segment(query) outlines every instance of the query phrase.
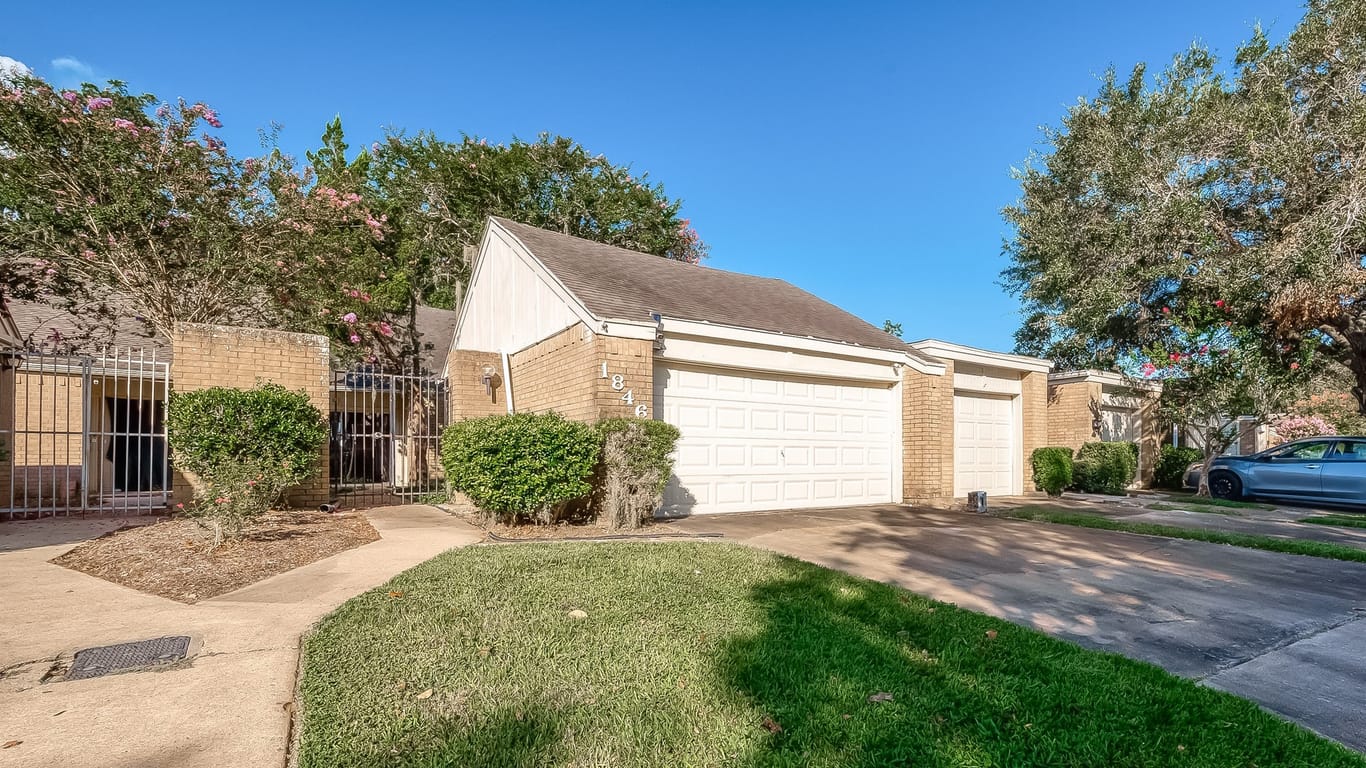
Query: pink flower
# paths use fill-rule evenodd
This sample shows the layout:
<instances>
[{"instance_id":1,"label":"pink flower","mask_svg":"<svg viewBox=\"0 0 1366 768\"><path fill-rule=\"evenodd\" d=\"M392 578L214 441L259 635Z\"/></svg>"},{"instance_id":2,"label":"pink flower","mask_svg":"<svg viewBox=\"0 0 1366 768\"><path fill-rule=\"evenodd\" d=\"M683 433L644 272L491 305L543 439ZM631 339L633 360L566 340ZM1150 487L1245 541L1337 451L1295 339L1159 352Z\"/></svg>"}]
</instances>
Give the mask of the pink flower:
<instances>
[{"instance_id":1,"label":"pink flower","mask_svg":"<svg viewBox=\"0 0 1366 768\"><path fill-rule=\"evenodd\" d=\"M72 104L76 104L80 98L77 93L70 91L65 91L61 93L61 98Z\"/></svg>"},{"instance_id":2,"label":"pink flower","mask_svg":"<svg viewBox=\"0 0 1366 768\"><path fill-rule=\"evenodd\" d=\"M1289 367L1292 370L1297 370L1300 368L1300 364L1297 362L1292 362Z\"/></svg>"},{"instance_id":3,"label":"pink flower","mask_svg":"<svg viewBox=\"0 0 1366 768\"><path fill-rule=\"evenodd\" d=\"M393 337L393 330L391 325L386 322L379 322L378 329L380 334L386 337Z\"/></svg>"},{"instance_id":4,"label":"pink flower","mask_svg":"<svg viewBox=\"0 0 1366 768\"><path fill-rule=\"evenodd\" d=\"M1170 314L1171 311L1169 307L1168 307L1163 306L1161 310L1162 314Z\"/></svg>"},{"instance_id":5,"label":"pink flower","mask_svg":"<svg viewBox=\"0 0 1366 768\"><path fill-rule=\"evenodd\" d=\"M360 291L353 289L349 291L349 295L353 298L360 298Z\"/></svg>"},{"instance_id":6,"label":"pink flower","mask_svg":"<svg viewBox=\"0 0 1366 768\"><path fill-rule=\"evenodd\" d=\"M215 111L205 106L202 110L202 114L205 121L213 127L217 128L221 128L222 124Z\"/></svg>"},{"instance_id":7,"label":"pink flower","mask_svg":"<svg viewBox=\"0 0 1366 768\"><path fill-rule=\"evenodd\" d=\"M258 483L257 482L256 480L248 480L246 484L248 486L254 486Z\"/></svg>"},{"instance_id":8,"label":"pink flower","mask_svg":"<svg viewBox=\"0 0 1366 768\"><path fill-rule=\"evenodd\" d=\"M86 104L87 108L92 111L112 106L113 102L111 98L105 97L93 97L88 100Z\"/></svg>"},{"instance_id":9,"label":"pink flower","mask_svg":"<svg viewBox=\"0 0 1366 768\"><path fill-rule=\"evenodd\" d=\"M357 322L357 315L353 312L348 312L340 318L346 323L349 324L353 324Z\"/></svg>"},{"instance_id":10,"label":"pink flower","mask_svg":"<svg viewBox=\"0 0 1366 768\"><path fill-rule=\"evenodd\" d=\"M361 339L358 334L352 333L349 337L349 339L352 344L356 344L360 343Z\"/></svg>"},{"instance_id":11,"label":"pink flower","mask_svg":"<svg viewBox=\"0 0 1366 768\"><path fill-rule=\"evenodd\" d=\"M77 118L69 117L63 117L58 120L64 124L73 124L78 122Z\"/></svg>"},{"instance_id":12,"label":"pink flower","mask_svg":"<svg viewBox=\"0 0 1366 768\"><path fill-rule=\"evenodd\" d=\"M226 497L218 497L215 501L215 503L220 504L226 503L229 499Z\"/></svg>"},{"instance_id":13,"label":"pink flower","mask_svg":"<svg viewBox=\"0 0 1366 768\"><path fill-rule=\"evenodd\" d=\"M1181 359L1181 355L1178 353L1171 353L1169 356L1169 360L1173 362L1177 362Z\"/></svg>"},{"instance_id":14,"label":"pink flower","mask_svg":"<svg viewBox=\"0 0 1366 768\"><path fill-rule=\"evenodd\" d=\"M1200 353L1204 354L1208 352L1209 348L1210 347L1206 344L1207 345L1203 345L1199 348Z\"/></svg>"},{"instance_id":15,"label":"pink flower","mask_svg":"<svg viewBox=\"0 0 1366 768\"><path fill-rule=\"evenodd\" d=\"M82 257L89 259L94 259L97 255L94 251L89 249L82 250Z\"/></svg>"},{"instance_id":16,"label":"pink flower","mask_svg":"<svg viewBox=\"0 0 1366 768\"><path fill-rule=\"evenodd\" d=\"M1225 307L1225 302L1221 299L1214 301L1214 306L1221 308Z\"/></svg>"},{"instance_id":17,"label":"pink flower","mask_svg":"<svg viewBox=\"0 0 1366 768\"><path fill-rule=\"evenodd\" d=\"M178 509L179 509L183 510L185 505L182 503L178 503L174 506Z\"/></svg>"},{"instance_id":18,"label":"pink flower","mask_svg":"<svg viewBox=\"0 0 1366 768\"><path fill-rule=\"evenodd\" d=\"M1146 362L1140 369L1140 373L1145 377L1150 377L1156 374L1157 370L1156 366L1150 362Z\"/></svg>"},{"instance_id":19,"label":"pink flower","mask_svg":"<svg viewBox=\"0 0 1366 768\"><path fill-rule=\"evenodd\" d=\"M115 118L113 122L114 127L125 130L129 130L136 133L137 129L134 123L128 120L121 118Z\"/></svg>"}]
</instances>

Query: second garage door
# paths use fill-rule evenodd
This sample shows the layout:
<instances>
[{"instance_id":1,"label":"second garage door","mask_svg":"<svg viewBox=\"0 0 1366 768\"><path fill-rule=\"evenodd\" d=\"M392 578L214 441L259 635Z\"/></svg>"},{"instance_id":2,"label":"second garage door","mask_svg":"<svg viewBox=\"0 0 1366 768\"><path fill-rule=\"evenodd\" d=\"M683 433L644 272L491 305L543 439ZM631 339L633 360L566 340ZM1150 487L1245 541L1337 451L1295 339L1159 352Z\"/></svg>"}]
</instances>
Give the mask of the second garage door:
<instances>
[{"instance_id":1,"label":"second garage door","mask_svg":"<svg viewBox=\"0 0 1366 768\"><path fill-rule=\"evenodd\" d=\"M894 391L886 385L769 376L717 369L661 365L655 368L655 406L658 417L680 428L681 436L676 454L675 475L665 493L665 512L687 514L883 503L892 501Z\"/></svg>"},{"instance_id":2,"label":"second garage door","mask_svg":"<svg viewBox=\"0 0 1366 768\"><path fill-rule=\"evenodd\" d=\"M970 491L985 491L990 495L1009 495L1014 493L1014 456L1013 447L1015 434L1012 401L1010 397L957 393L954 397L954 474L955 496L961 497Z\"/></svg>"}]
</instances>

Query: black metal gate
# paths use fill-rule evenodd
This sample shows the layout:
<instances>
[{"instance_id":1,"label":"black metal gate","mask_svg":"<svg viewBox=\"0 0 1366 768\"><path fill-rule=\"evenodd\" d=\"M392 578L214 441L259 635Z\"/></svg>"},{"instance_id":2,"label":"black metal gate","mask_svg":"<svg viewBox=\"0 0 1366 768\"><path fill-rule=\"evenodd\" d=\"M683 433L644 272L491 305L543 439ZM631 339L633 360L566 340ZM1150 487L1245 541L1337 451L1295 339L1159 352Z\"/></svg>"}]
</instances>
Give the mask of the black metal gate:
<instances>
[{"instance_id":1,"label":"black metal gate","mask_svg":"<svg viewBox=\"0 0 1366 768\"><path fill-rule=\"evenodd\" d=\"M329 459L333 501L344 507L366 507L445 500L447 491L439 455L439 437L448 419L448 390L445 378L424 373L393 373L374 366L362 366L344 371L332 372Z\"/></svg>"}]
</instances>

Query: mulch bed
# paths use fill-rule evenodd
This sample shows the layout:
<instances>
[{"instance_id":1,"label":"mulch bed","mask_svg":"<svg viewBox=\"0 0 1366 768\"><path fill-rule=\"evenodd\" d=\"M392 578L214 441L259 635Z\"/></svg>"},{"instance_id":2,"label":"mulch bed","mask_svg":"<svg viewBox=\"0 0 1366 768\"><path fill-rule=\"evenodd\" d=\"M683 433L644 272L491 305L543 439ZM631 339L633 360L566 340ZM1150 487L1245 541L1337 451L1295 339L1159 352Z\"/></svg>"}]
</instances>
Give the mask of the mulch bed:
<instances>
[{"instance_id":1,"label":"mulch bed","mask_svg":"<svg viewBox=\"0 0 1366 768\"><path fill-rule=\"evenodd\" d=\"M237 537L208 552L213 535L194 521L177 517L153 524L126 527L84 543L49 562L138 590L188 604L223 594L381 538L364 516L358 513L331 514L302 510L269 513Z\"/></svg>"}]
</instances>

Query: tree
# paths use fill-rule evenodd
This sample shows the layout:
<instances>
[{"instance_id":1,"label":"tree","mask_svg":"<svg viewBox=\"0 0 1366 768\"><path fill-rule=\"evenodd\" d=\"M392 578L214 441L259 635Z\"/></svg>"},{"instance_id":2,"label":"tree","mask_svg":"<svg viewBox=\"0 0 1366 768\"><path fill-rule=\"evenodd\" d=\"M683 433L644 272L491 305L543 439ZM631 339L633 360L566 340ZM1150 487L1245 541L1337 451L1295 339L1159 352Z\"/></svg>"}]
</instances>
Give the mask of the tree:
<instances>
[{"instance_id":1,"label":"tree","mask_svg":"<svg viewBox=\"0 0 1366 768\"><path fill-rule=\"evenodd\" d=\"M1262 356L1257 366L1282 372L1308 349L1351 370L1358 410L1366 411L1366 220L1359 213L1366 201L1366 173L1356 159L1366 155L1366 5L1354 0L1310 0L1304 18L1285 43L1272 47L1260 30L1239 50L1227 77L1209 51L1193 47L1150 84L1140 64L1125 81L1108 72L1096 97L1080 101L1047 136L1051 151L1035 157L1020 174L1022 197L1004 212L1015 231L1005 250L1013 262L1004 275L1006 285L1023 299L1027 318L1016 337L1020 352L1046 355L1068 366L1120 365L1142 348L1173 341L1174 331L1161 308L1180 315L1192 308L1218 306L1227 311L1225 321L1254 340L1240 354Z\"/></svg>"},{"instance_id":2,"label":"tree","mask_svg":"<svg viewBox=\"0 0 1366 768\"><path fill-rule=\"evenodd\" d=\"M882 330L887 333L900 339L903 335L902 323L895 323L890 320L885 320L883 326Z\"/></svg>"},{"instance_id":3,"label":"tree","mask_svg":"<svg viewBox=\"0 0 1366 768\"><path fill-rule=\"evenodd\" d=\"M41 301L106 318L118 313L143 318L152 332L168 337L180 322L230 322L326 332L359 345L363 334L381 333L384 326L365 311L361 295L341 297L332 287L381 267L368 245L383 238L383 223L369 214L358 197L341 195L296 171L290 159L276 151L263 158L234 159L222 142L206 129L221 127L215 111L201 103L156 104L155 96L129 94L121 83L58 92L41 80L22 76L0 94L0 280L0 295Z\"/></svg>"}]
</instances>

